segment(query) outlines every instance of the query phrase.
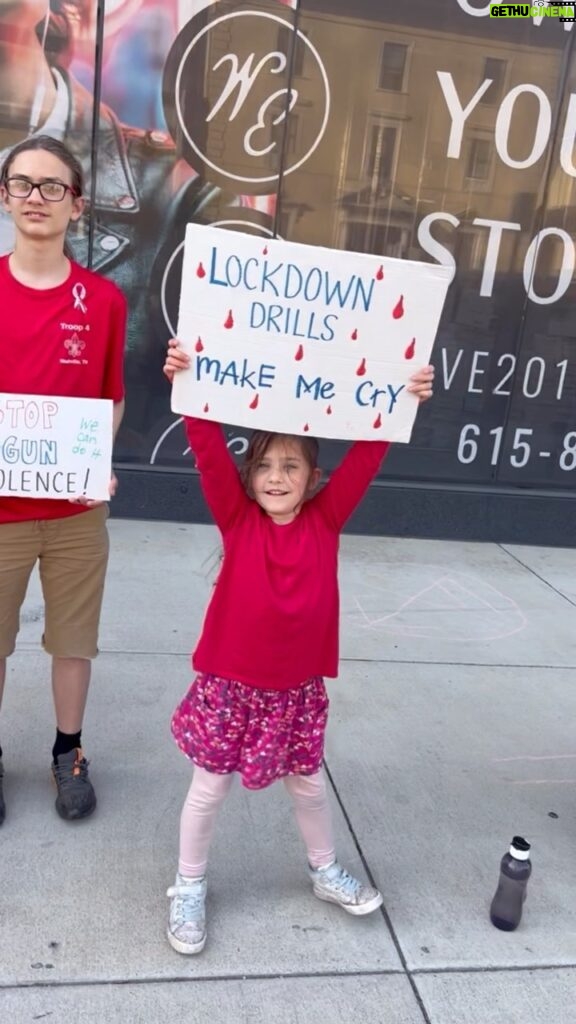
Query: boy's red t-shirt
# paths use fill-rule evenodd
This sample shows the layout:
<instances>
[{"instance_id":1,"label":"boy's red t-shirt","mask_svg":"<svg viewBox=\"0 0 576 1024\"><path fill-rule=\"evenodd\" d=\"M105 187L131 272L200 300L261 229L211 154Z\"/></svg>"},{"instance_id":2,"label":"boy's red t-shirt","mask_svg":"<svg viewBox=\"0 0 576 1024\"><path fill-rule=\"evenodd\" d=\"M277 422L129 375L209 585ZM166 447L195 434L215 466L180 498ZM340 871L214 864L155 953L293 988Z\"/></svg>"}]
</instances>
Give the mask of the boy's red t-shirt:
<instances>
[{"instance_id":1,"label":"boy's red t-shirt","mask_svg":"<svg viewBox=\"0 0 576 1024\"><path fill-rule=\"evenodd\" d=\"M68 279L60 286L43 290L28 287L16 280L9 269L9 256L0 257L0 392L85 398L103 398L118 402L124 398L123 366L127 311L125 296L112 282L72 261ZM85 511L85 507L66 500L0 496L0 523L59 518ZM0 442L14 432L5 418L0 424ZM0 469L5 467L0 459Z\"/></svg>"}]
</instances>

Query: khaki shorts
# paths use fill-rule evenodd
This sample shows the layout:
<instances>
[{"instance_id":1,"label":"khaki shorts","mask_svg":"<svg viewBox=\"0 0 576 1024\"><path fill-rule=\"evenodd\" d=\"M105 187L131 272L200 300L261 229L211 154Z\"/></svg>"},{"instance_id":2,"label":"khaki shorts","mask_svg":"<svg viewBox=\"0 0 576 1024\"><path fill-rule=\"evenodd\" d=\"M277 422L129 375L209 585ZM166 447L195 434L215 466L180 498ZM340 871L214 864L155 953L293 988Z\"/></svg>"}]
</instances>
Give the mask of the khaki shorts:
<instances>
[{"instance_id":1,"label":"khaki shorts","mask_svg":"<svg viewBox=\"0 0 576 1024\"><path fill-rule=\"evenodd\" d=\"M14 649L20 623L20 612L32 570L38 560L45 605L45 626L42 642L47 652L55 657L93 659L97 654L97 639L109 548L109 541L106 523L109 512L107 504L88 511L63 518L0 524L0 658L8 657Z\"/></svg>"}]
</instances>

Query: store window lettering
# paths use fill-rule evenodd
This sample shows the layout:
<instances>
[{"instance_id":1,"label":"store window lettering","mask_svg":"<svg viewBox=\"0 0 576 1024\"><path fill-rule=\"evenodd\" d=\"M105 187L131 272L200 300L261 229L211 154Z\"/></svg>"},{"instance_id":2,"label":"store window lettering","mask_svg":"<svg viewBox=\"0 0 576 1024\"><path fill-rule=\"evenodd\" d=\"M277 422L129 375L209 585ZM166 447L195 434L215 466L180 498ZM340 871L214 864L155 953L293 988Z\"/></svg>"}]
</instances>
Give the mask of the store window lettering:
<instances>
[{"instance_id":1,"label":"store window lettering","mask_svg":"<svg viewBox=\"0 0 576 1024\"><path fill-rule=\"evenodd\" d=\"M552 103L540 87L529 83L516 85L505 97L500 105L496 119L494 135L495 148L502 162L509 167L520 170L534 166L544 153L551 141L552 123ZM462 144L466 122L492 83L491 79L485 79L467 104L463 106L451 73L437 70L437 75L451 119L451 125L446 154L449 159L459 159L462 152ZM509 142L512 123L518 100L523 96L534 96L538 105L538 116L527 138L527 146L531 136L531 150L521 159L514 159L510 153ZM576 134L576 94L572 93L568 100L561 139L560 164L566 174L576 178L576 169L572 157ZM516 117L527 127L525 109L517 112Z\"/></svg>"},{"instance_id":2,"label":"store window lettering","mask_svg":"<svg viewBox=\"0 0 576 1024\"><path fill-rule=\"evenodd\" d=\"M216 72L229 61L230 67L229 78L220 96L206 119L208 124L213 120L236 90L237 92L235 104L228 116L228 121L233 122L244 107L258 77L267 65L275 62L276 66L269 67L269 73L277 75L285 71L287 64L287 57L279 51L274 51L262 57L253 69L253 63L257 55L252 53L241 68L237 54L225 54L214 66L212 70ZM267 129L267 118L273 105L284 97L289 97L288 103L284 100L281 112L272 119L271 124L275 127L285 120L298 101L298 90L283 88L275 91L260 105L256 121L244 134L244 148L249 155L257 157L265 155L275 148L276 142L272 141L269 146L257 150L252 144L252 139L256 133Z\"/></svg>"},{"instance_id":3,"label":"store window lettering","mask_svg":"<svg viewBox=\"0 0 576 1024\"><path fill-rule=\"evenodd\" d=\"M542 440L534 436L535 432L534 428L519 428L515 429L510 452L502 453L502 444L505 432L503 425L484 431L478 424L468 423L462 427L458 445L457 456L460 463L467 465L474 463L479 455L490 456L490 465L497 466L503 454L509 465L516 469L522 469L532 462L542 459L548 460L554 458L561 472L573 472L576 468L576 431L568 431L561 440L561 451L557 454L547 450L539 450ZM480 443L490 437L488 451L481 452Z\"/></svg>"},{"instance_id":4,"label":"store window lettering","mask_svg":"<svg viewBox=\"0 0 576 1024\"><path fill-rule=\"evenodd\" d=\"M571 236L561 228L543 228L532 240L528 246L524 257L522 273L524 286L528 297L535 303L541 305L550 305L556 302L565 295L571 283L576 265L576 251ZM521 223L499 221L480 218L474 218L472 225L488 228L488 235L479 294L483 297L492 297L504 231L519 232L523 231ZM557 238L563 247L563 256L559 267L556 287L548 296L535 293L534 278L542 243L547 238ZM434 238L431 230L433 223L446 222L455 228L460 226L460 219L446 212L441 211L430 214L423 219L418 228L418 240L424 251L444 265L452 267L456 271L456 261L451 251Z\"/></svg>"},{"instance_id":5,"label":"store window lettering","mask_svg":"<svg viewBox=\"0 0 576 1024\"><path fill-rule=\"evenodd\" d=\"M541 159L551 144L552 122L552 103L542 88L530 83L522 83L511 89L499 103L494 126L494 143L496 152L503 164L517 171L522 171L532 167ZM543 228L526 246L522 269L524 287L530 300L539 305L552 305L565 295L571 283L576 263L576 253L571 235L559 227ZM451 72L438 70L436 74L450 119L450 125L446 148L447 159L458 160L465 157L464 143L467 125L492 84L492 79L486 78L469 99L464 99L459 92ZM473 227L488 230L479 294L483 297L492 297L502 246L509 232L524 234L524 227L520 222L477 217L472 220ZM436 223L458 228L461 224L460 219L447 211L437 211L427 215L418 225L418 241L425 253L457 271L456 260L451 251L434 236L433 227ZM542 245L546 239L554 239L561 248L561 258L558 263L556 283L547 294L538 292L534 284L535 270L538 266ZM576 93L569 96L564 119L559 154L561 168L571 178L576 177L573 152L576 135ZM521 119L527 154L513 156L510 151L510 138L513 128L520 124ZM526 108L523 104L526 97L537 105L537 113L530 131L526 131Z\"/></svg>"},{"instance_id":6,"label":"store window lettering","mask_svg":"<svg viewBox=\"0 0 576 1024\"><path fill-rule=\"evenodd\" d=\"M451 353L444 346L441 350L441 382L446 391L453 390L470 394L488 394L505 397L511 397L515 383L525 398L534 399L541 397L545 389L547 394L557 402L564 398L569 361L565 359L558 361L537 356L522 359L515 353L505 352L498 355L487 351L461 348Z\"/></svg>"},{"instance_id":7,"label":"store window lettering","mask_svg":"<svg viewBox=\"0 0 576 1024\"><path fill-rule=\"evenodd\" d=\"M528 83L517 85L505 96L500 105L496 119L494 135L496 150L501 160L509 167L520 170L531 167L541 158L549 142L552 128L552 105L541 87ZM460 159L465 123L492 83L489 78L484 81L468 103L463 108L451 72L436 71L451 119L451 125L446 154L449 159ZM533 95L538 103L538 117L533 129L534 133L530 152L522 159L514 159L509 152L509 142L512 120L518 99L526 95ZM565 157L565 143L569 140L571 151L576 135L576 116L569 106L565 122L561 160ZM576 170L571 161L568 167L562 165L566 173L576 176ZM521 111L518 117L522 115L525 123L525 114Z\"/></svg>"},{"instance_id":8,"label":"store window lettering","mask_svg":"<svg viewBox=\"0 0 576 1024\"><path fill-rule=\"evenodd\" d=\"M174 61L169 54L163 92L168 96L166 119L173 136L183 139L185 155L192 167L199 171L198 161L205 165L209 181L217 183L245 182L247 193L272 191L284 160L283 173L288 174L305 164L325 136L330 110L330 85L320 54L306 36L283 17L281 5L277 11L232 10L203 24L203 17L191 18L183 28L174 48ZM196 78L206 83L207 92L206 106L196 103L196 91L188 84ZM292 73L306 65L306 75L295 88L291 81ZM301 117L307 128L294 134L295 119ZM288 128L288 145L283 144L285 124ZM286 40L286 49L281 49L278 37Z\"/></svg>"},{"instance_id":9,"label":"store window lettering","mask_svg":"<svg viewBox=\"0 0 576 1024\"><path fill-rule=\"evenodd\" d=\"M278 74L285 70L287 65L287 59L285 55L277 50L262 57L254 70L252 66L256 55L252 53L240 69L237 54L226 54L215 64L212 70L215 72L227 62L230 62L231 67L228 81L222 91L221 95L206 119L208 123L213 119L231 96L236 89L238 92L235 104L228 118L230 122L234 120L243 108L257 78L266 65L273 61L277 61L277 66L269 69L271 73ZM292 99L297 101L298 93L292 90Z\"/></svg>"}]
</instances>

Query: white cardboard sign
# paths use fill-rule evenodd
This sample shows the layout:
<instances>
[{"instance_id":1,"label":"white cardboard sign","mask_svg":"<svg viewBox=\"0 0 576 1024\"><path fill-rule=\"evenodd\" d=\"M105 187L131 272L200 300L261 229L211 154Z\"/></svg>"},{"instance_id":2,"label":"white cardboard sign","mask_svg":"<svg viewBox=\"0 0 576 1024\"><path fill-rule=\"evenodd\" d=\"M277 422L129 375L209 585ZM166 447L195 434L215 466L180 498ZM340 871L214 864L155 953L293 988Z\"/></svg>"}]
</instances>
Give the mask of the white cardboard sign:
<instances>
[{"instance_id":1,"label":"white cardboard sign","mask_svg":"<svg viewBox=\"0 0 576 1024\"><path fill-rule=\"evenodd\" d=\"M113 402L106 400L0 393L0 495L37 498L66 499L83 496L98 500L108 500L112 458Z\"/></svg>"},{"instance_id":2,"label":"white cardboard sign","mask_svg":"<svg viewBox=\"0 0 576 1024\"><path fill-rule=\"evenodd\" d=\"M289 243L195 224L187 225L177 337L191 358L191 368L176 375L171 396L173 412L271 431L346 439L409 441L417 409L417 400L405 390L411 373L428 363L452 272L448 267Z\"/></svg>"}]
</instances>

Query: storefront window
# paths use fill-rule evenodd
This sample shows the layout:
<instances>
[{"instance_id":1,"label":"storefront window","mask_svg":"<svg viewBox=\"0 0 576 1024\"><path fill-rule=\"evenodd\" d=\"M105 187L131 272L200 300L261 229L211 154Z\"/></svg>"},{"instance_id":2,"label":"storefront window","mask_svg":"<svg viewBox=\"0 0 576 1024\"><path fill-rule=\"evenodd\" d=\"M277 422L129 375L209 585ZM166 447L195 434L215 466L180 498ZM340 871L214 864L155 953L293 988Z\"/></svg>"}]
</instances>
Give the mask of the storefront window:
<instances>
[{"instance_id":1,"label":"storefront window","mask_svg":"<svg viewBox=\"0 0 576 1024\"><path fill-rule=\"evenodd\" d=\"M128 404L117 453L124 465L192 469L161 370L167 339L177 331L183 237L188 220L306 243L449 265L455 271L432 358L437 370L436 400L420 412L411 446L396 446L386 465L386 475L400 480L567 489L576 479L575 399L574 202L576 115L576 65L570 49L572 27L549 17L497 21L477 0L414 0L408 7L371 0L301 0L297 6L278 0L171 0L51 0L47 19L45 1L0 3L0 50L5 88L0 100L1 149L40 129L65 139L81 158L88 176L89 209L72 239L76 257L115 279L128 295L131 313L126 364ZM1 217L0 248L11 248L10 222ZM243 431L227 428L235 453L246 445ZM340 445L324 445L327 466L340 455Z\"/></svg>"},{"instance_id":2,"label":"storefront window","mask_svg":"<svg viewBox=\"0 0 576 1024\"><path fill-rule=\"evenodd\" d=\"M507 61L496 58L487 57L484 62L484 67L481 81L491 80L491 84L481 98L480 103L493 106L499 102L502 96L507 66Z\"/></svg>"},{"instance_id":3,"label":"storefront window","mask_svg":"<svg viewBox=\"0 0 576 1024\"><path fill-rule=\"evenodd\" d=\"M408 46L402 43L384 42L382 49L379 76L379 88L383 90L402 92L405 86L406 69L408 54Z\"/></svg>"}]
</instances>

